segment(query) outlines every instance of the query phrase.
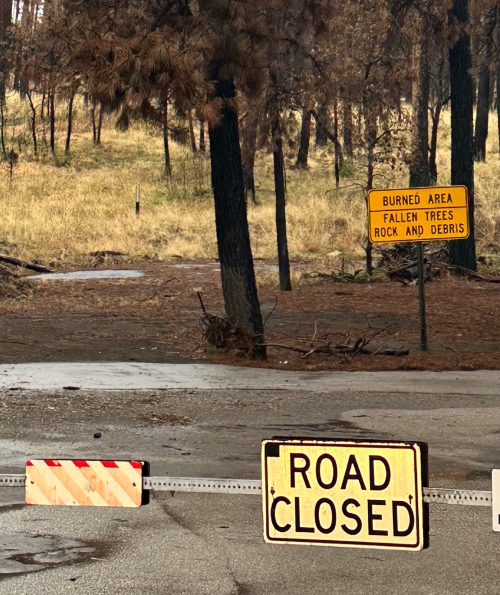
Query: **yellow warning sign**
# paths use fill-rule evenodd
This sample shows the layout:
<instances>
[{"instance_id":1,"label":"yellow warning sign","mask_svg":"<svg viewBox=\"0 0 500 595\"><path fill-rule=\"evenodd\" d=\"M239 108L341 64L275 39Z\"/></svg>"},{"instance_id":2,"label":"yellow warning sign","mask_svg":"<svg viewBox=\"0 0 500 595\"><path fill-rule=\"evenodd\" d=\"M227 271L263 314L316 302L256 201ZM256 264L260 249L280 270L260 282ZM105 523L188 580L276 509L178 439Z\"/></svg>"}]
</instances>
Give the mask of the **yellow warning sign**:
<instances>
[{"instance_id":1,"label":"yellow warning sign","mask_svg":"<svg viewBox=\"0 0 500 595\"><path fill-rule=\"evenodd\" d=\"M419 443L375 442L295 439L269 439L263 442L262 457L264 536L267 543L322 545L328 546L412 550L420 550L426 546L428 533L427 508L423 503L423 486L426 473L426 446Z\"/></svg>"},{"instance_id":2,"label":"yellow warning sign","mask_svg":"<svg viewBox=\"0 0 500 595\"><path fill-rule=\"evenodd\" d=\"M450 186L406 189L374 190L369 193L368 201L369 221L369 235L372 243L439 240L466 239L469 235L468 194L465 186Z\"/></svg>"},{"instance_id":3,"label":"yellow warning sign","mask_svg":"<svg viewBox=\"0 0 500 595\"><path fill-rule=\"evenodd\" d=\"M26 504L60 506L85 506L138 508L144 503L142 483L144 463L139 461L81 460L67 460L46 459L28 461L26 465Z\"/></svg>"}]
</instances>

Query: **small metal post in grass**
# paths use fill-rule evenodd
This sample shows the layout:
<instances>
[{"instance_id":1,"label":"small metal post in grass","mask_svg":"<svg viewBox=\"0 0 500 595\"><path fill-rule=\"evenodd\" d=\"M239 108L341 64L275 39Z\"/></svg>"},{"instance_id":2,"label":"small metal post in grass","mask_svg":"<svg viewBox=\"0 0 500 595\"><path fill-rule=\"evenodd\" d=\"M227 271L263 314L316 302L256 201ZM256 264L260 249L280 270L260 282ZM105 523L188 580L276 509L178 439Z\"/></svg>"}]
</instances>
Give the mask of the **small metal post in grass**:
<instances>
[{"instance_id":1,"label":"small metal post in grass","mask_svg":"<svg viewBox=\"0 0 500 595\"><path fill-rule=\"evenodd\" d=\"M140 186L138 185L136 185L136 197L135 208L136 216L139 216L140 214Z\"/></svg>"}]
</instances>

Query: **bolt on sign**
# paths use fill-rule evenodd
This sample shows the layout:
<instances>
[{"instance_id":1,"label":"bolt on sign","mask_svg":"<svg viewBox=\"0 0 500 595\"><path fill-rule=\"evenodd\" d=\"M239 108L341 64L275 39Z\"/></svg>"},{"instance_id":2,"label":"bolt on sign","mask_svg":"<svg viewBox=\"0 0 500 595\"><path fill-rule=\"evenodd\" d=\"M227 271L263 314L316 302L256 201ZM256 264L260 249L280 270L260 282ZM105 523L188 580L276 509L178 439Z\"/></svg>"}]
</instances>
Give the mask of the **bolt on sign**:
<instances>
[{"instance_id":1,"label":"bolt on sign","mask_svg":"<svg viewBox=\"0 0 500 595\"><path fill-rule=\"evenodd\" d=\"M369 227L369 236L372 243L395 242L421 242L425 241L466 239L469 235L468 193L465 186L451 186L449 187L437 187L385 190L371 190L368 197Z\"/></svg>"},{"instance_id":2,"label":"bolt on sign","mask_svg":"<svg viewBox=\"0 0 500 595\"><path fill-rule=\"evenodd\" d=\"M111 507L137 508L147 503L149 491L143 491L143 476L149 474L149 463L137 461L81 460L63 460L45 459L45 460L29 460L26 465L26 504L37 505Z\"/></svg>"},{"instance_id":3,"label":"bolt on sign","mask_svg":"<svg viewBox=\"0 0 500 595\"><path fill-rule=\"evenodd\" d=\"M296 439L279 438L264 441L262 447L262 471L264 538L267 543L297 544L418 551L428 546L428 506L423 504L423 486L427 485L427 446L422 443Z\"/></svg>"}]
</instances>

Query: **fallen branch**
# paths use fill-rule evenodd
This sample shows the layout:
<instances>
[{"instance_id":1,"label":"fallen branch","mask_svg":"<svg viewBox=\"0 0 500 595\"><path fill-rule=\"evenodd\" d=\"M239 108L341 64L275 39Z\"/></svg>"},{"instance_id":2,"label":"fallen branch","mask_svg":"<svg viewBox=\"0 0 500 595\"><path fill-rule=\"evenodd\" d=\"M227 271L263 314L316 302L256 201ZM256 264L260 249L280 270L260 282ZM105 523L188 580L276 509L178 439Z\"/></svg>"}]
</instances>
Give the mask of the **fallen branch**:
<instances>
[{"instance_id":1,"label":"fallen branch","mask_svg":"<svg viewBox=\"0 0 500 595\"><path fill-rule=\"evenodd\" d=\"M42 265L34 263L29 263L25 261L20 260L16 258L0 254L0 262L4 262L9 264L38 272L45 273L53 273L52 270Z\"/></svg>"},{"instance_id":2,"label":"fallen branch","mask_svg":"<svg viewBox=\"0 0 500 595\"><path fill-rule=\"evenodd\" d=\"M455 265L450 265L448 268L449 270L454 271L460 274L469 278L470 280L495 284L500 284L500 278L491 278L485 277L476 272L466 268Z\"/></svg>"}]
</instances>

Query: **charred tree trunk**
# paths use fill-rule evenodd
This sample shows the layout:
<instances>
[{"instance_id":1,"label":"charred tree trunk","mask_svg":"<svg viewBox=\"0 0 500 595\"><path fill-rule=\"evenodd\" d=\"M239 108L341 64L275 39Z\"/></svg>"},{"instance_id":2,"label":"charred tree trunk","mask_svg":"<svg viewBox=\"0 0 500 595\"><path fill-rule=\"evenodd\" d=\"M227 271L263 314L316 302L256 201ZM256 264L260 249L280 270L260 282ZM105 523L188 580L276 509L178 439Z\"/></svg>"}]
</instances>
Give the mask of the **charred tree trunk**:
<instances>
[{"instance_id":1,"label":"charred tree trunk","mask_svg":"<svg viewBox=\"0 0 500 595\"><path fill-rule=\"evenodd\" d=\"M47 134L47 120L50 119L47 115L48 113L50 116L50 100L49 102L50 93L44 89L42 94L42 98L40 116L40 121L42 125L42 137L44 149L46 150L48 149Z\"/></svg>"},{"instance_id":2,"label":"charred tree trunk","mask_svg":"<svg viewBox=\"0 0 500 595\"><path fill-rule=\"evenodd\" d=\"M280 117L277 113L273 120L272 130L273 146L274 174L276 205L276 222L279 274L280 288L281 291L291 291L290 263L289 260L286 223L286 199L285 176L284 160Z\"/></svg>"},{"instance_id":3,"label":"charred tree trunk","mask_svg":"<svg viewBox=\"0 0 500 595\"><path fill-rule=\"evenodd\" d=\"M50 149L51 153L55 153L55 121L56 117L55 108L55 93L52 91L50 94Z\"/></svg>"},{"instance_id":4,"label":"charred tree trunk","mask_svg":"<svg viewBox=\"0 0 500 595\"><path fill-rule=\"evenodd\" d=\"M166 177L171 178L172 174L171 166L170 149L169 142L168 119L168 101L165 101L164 107L163 122L163 135L164 147L165 169Z\"/></svg>"},{"instance_id":5,"label":"charred tree trunk","mask_svg":"<svg viewBox=\"0 0 500 595\"><path fill-rule=\"evenodd\" d=\"M335 162L338 166L338 170L339 171L335 173L335 177L337 177L337 173L340 175L340 170L342 167L344 160L343 154L342 147L338 137L338 114L334 120L334 131L329 130L326 126L323 126L324 132L327 138L334 144L335 154ZM320 120L319 114L313 110L311 115L315 118L317 125Z\"/></svg>"},{"instance_id":6,"label":"charred tree trunk","mask_svg":"<svg viewBox=\"0 0 500 595\"><path fill-rule=\"evenodd\" d=\"M73 117L74 97L74 93L72 92L69 102L68 107L68 114L67 133L66 140L65 153L68 155L70 151L71 138L72 132Z\"/></svg>"},{"instance_id":7,"label":"charred tree trunk","mask_svg":"<svg viewBox=\"0 0 500 595\"><path fill-rule=\"evenodd\" d=\"M90 111L92 127L93 137L93 144L96 145L98 136L97 133L96 109L96 103L95 99L92 99L91 102Z\"/></svg>"},{"instance_id":8,"label":"charred tree trunk","mask_svg":"<svg viewBox=\"0 0 500 595\"><path fill-rule=\"evenodd\" d=\"M377 139L377 115L368 98L365 97L363 108L365 124L365 131L364 131L367 160L367 184L366 189L368 194L373 188L375 160L375 150ZM371 277L373 272L373 246L368 236L365 250L366 254L366 274Z\"/></svg>"},{"instance_id":9,"label":"charred tree trunk","mask_svg":"<svg viewBox=\"0 0 500 595\"><path fill-rule=\"evenodd\" d=\"M209 127L212 184L214 195L217 237L221 268L222 286L226 312L229 319L253 333L255 337L257 357L265 359L266 355L263 325L257 291L248 226L237 115L234 105L235 87L233 80L219 80L217 65L210 79L215 82L215 98L222 102L219 123Z\"/></svg>"},{"instance_id":10,"label":"charred tree trunk","mask_svg":"<svg viewBox=\"0 0 500 595\"><path fill-rule=\"evenodd\" d=\"M500 59L496 64L496 107L498 123L498 130L499 148L500 146ZM495 35L495 44L497 48L499 48L500 40L500 21L497 24Z\"/></svg>"},{"instance_id":11,"label":"charred tree trunk","mask_svg":"<svg viewBox=\"0 0 500 595\"><path fill-rule=\"evenodd\" d=\"M305 107L302 111L302 119L299 149L297 157L296 166L301 169L307 169L308 165L308 157L310 144L311 128L311 123L312 115L310 110Z\"/></svg>"},{"instance_id":12,"label":"charred tree trunk","mask_svg":"<svg viewBox=\"0 0 500 595\"><path fill-rule=\"evenodd\" d=\"M200 152L205 153L206 151L205 129L205 126L204 121L201 120L199 121L200 127L199 148Z\"/></svg>"},{"instance_id":13,"label":"charred tree trunk","mask_svg":"<svg viewBox=\"0 0 500 595\"><path fill-rule=\"evenodd\" d=\"M343 108L343 134L344 152L348 159L353 159L353 124L352 105L349 101L344 101Z\"/></svg>"},{"instance_id":14,"label":"charred tree trunk","mask_svg":"<svg viewBox=\"0 0 500 595\"><path fill-rule=\"evenodd\" d=\"M482 162L486 161L486 145L488 132L490 101L490 87L491 75L490 70L492 58L493 42L492 36L496 21L496 8L490 9L485 17L483 25L484 29L482 56L479 73L476 116L474 142L474 157L477 161Z\"/></svg>"},{"instance_id":15,"label":"charred tree trunk","mask_svg":"<svg viewBox=\"0 0 500 595\"><path fill-rule=\"evenodd\" d=\"M336 140L334 144L335 148L334 155L334 173L336 184L336 188L338 189L340 185L340 170L342 157L340 141L338 140L339 136L338 107L338 102L335 98L334 109L334 136Z\"/></svg>"},{"instance_id":16,"label":"charred tree trunk","mask_svg":"<svg viewBox=\"0 0 500 595\"><path fill-rule=\"evenodd\" d=\"M97 126L97 135L96 144L100 145L101 143L101 138L103 119L103 113L104 111L102 102L100 102L99 113L98 121Z\"/></svg>"},{"instance_id":17,"label":"charred tree trunk","mask_svg":"<svg viewBox=\"0 0 500 595\"><path fill-rule=\"evenodd\" d=\"M327 145L327 141L328 139L325 128L328 126L328 109L325 104L321 104L318 109L318 116L316 119L316 138L315 142L316 146L323 147Z\"/></svg>"},{"instance_id":18,"label":"charred tree trunk","mask_svg":"<svg viewBox=\"0 0 500 595\"><path fill-rule=\"evenodd\" d=\"M429 181L430 185L436 185L438 176L437 165L437 154L438 132L441 113L443 105L441 99L438 99L436 105L431 112L431 135L429 157Z\"/></svg>"},{"instance_id":19,"label":"charred tree trunk","mask_svg":"<svg viewBox=\"0 0 500 595\"><path fill-rule=\"evenodd\" d=\"M197 153L196 137L195 136L194 125L193 121L192 110L189 110L188 118L189 124L189 128L190 140L192 151L193 153Z\"/></svg>"},{"instance_id":20,"label":"charred tree trunk","mask_svg":"<svg viewBox=\"0 0 500 595\"><path fill-rule=\"evenodd\" d=\"M33 144L34 155L37 156L38 154L38 146L36 130L36 108L33 102L31 92L28 92L27 95L30 106L32 112L31 125L32 138ZM2 145L4 148L4 143L2 138Z\"/></svg>"},{"instance_id":21,"label":"charred tree trunk","mask_svg":"<svg viewBox=\"0 0 500 595\"><path fill-rule=\"evenodd\" d=\"M459 38L450 50L451 117L451 184L456 185L464 185L468 189L469 199L469 213L470 235L467 240L450 241L449 260L451 265L475 271L477 267L476 258L474 226L474 169L473 146L473 113L474 91L473 82L470 72L472 66L470 37L467 28L469 17L469 0L453 0L451 15L457 22L461 29Z\"/></svg>"},{"instance_id":22,"label":"charred tree trunk","mask_svg":"<svg viewBox=\"0 0 500 595\"><path fill-rule=\"evenodd\" d=\"M0 134L2 156L5 160L6 156L5 131L5 97L0 97L0 127L1 125Z\"/></svg>"},{"instance_id":23,"label":"charred tree trunk","mask_svg":"<svg viewBox=\"0 0 500 595\"><path fill-rule=\"evenodd\" d=\"M7 31L12 21L13 0L3 0L0 3L0 41L5 42ZM2 55L0 58L0 72L1 76L0 85L0 95L2 99L5 97L6 81L8 73L6 61Z\"/></svg>"},{"instance_id":24,"label":"charred tree trunk","mask_svg":"<svg viewBox=\"0 0 500 595\"><path fill-rule=\"evenodd\" d=\"M248 196L250 195L253 205L257 204L256 199L255 180L254 173L257 138L258 121L255 114L248 114L243 130L242 155L243 176L244 180L245 198L248 202Z\"/></svg>"},{"instance_id":25,"label":"charred tree trunk","mask_svg":"<svg viewBox=\"0 0 500 595\"><path fill-rule=\"evenodd\" d=\"M429 160L428 118L430 85L428 33L429 26L428 21L424 14L419 12L415 15L414 24L417 35L413 50L413 57L415 76L412 86L412 99L413 103L412 120L410 178L409 183L410 187L416 187L429 186L430 181Z\"/></svg>"}]
</instances>

